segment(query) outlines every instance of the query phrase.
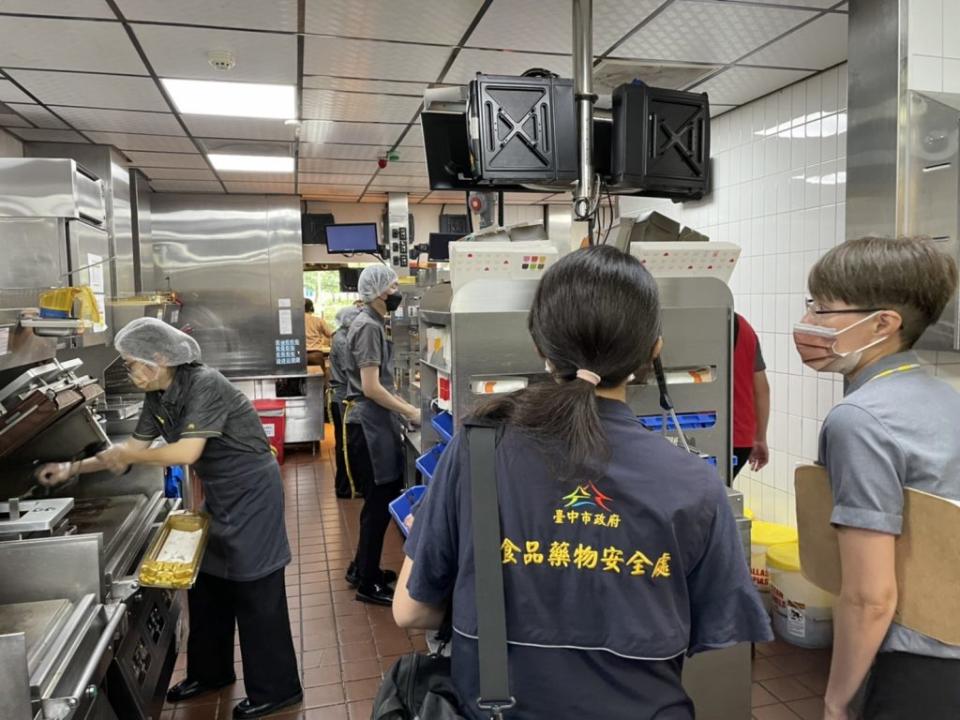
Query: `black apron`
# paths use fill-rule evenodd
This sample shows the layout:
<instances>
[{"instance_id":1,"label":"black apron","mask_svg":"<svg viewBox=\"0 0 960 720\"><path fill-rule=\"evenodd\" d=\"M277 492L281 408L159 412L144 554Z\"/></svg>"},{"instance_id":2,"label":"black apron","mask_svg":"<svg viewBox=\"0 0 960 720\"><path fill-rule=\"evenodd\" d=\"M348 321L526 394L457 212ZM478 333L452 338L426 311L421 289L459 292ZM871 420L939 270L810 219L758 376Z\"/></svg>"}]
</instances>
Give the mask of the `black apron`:
<instances>
[{"instance_id":1,"label":"black apron","mask_svg":"<svg viewBox=\"0 0 960 720\"><path fill-rule=\"evenodd\" d=\"M200 476L205 494L204 510L211 515L211 531L201 570L217 577L237 581L249 581L261 578L288 564L291 556L284 523L283 488L279 466L272 456L251 456L252 462L230 468L214 469L204 467Z\"/></svg>"}]
</instances>

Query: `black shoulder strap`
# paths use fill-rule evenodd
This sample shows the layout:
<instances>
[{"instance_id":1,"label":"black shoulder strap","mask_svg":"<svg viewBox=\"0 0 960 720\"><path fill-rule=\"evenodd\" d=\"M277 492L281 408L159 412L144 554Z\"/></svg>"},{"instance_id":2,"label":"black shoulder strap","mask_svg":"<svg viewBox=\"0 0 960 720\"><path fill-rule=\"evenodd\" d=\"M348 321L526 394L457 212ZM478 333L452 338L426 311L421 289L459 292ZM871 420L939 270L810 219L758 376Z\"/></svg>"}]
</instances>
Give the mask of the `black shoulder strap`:
<instances>
[{"instance_id":1,"label":"black shoulder strap","mask_svg":"<svg viewBox=\"0 0 960 720\"><path fill-rule=\"evenodd\" d=\"M470 426L466 429L469 446L474 549L476 572L475 576L478 623L479 685L480 689L479 707L495 718L500 718L503 711L513 706L514 701L510 693L507 663L507 641L501 556L501 542L495 464L496 431L493 427Z\"/></svg>"}]
</instances>

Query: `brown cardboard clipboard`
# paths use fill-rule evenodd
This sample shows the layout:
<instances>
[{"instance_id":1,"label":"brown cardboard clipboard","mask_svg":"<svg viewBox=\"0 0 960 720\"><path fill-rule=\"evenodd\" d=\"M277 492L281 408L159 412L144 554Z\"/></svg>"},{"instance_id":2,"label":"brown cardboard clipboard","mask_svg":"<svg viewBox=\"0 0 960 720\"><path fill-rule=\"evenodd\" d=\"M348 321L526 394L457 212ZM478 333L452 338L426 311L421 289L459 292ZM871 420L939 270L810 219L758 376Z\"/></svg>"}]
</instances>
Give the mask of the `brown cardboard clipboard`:
<instances>
[{"instance_id":1,"label":"brown cardboard clipboard","mask_svg":"<svg viewBox=\"0 0 960 720\"><path fill-rule=\"evenodd\" d=\"M895 622L948 644L960 645L960 504L928 493L909 488L904 491L903 531L896 541L896 568L898 599ZM796 470L795 481L801 570L805 578L820 588L836 595L840 593L841 577L839 548L836 529L830 523L833 501L830 483L825 468L818 466L801 466Z\"/></svg>"}]
</instances>

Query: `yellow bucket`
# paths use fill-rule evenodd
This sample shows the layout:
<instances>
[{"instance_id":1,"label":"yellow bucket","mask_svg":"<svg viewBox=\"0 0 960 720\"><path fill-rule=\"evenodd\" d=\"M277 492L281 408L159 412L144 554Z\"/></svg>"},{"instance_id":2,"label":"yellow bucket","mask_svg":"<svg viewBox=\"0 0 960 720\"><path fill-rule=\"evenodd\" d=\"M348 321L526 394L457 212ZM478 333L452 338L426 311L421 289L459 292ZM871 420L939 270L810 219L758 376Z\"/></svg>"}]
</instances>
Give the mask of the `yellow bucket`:
<instances>
[{"instance_id":1,"label":"yellow bucket","mask_svg":"<svg viewBox=\"0 0 960 720\"><path fill-rule=\"evenodd\" d=\"M82 286L78 287L68 287L51 289L40 293L39 302L42 317L49 318L78 319L88 320L96 324L102 323L102 318L93 292L89 286ZM74 305L79 300L79 317L74 316Z\"/></svg>"}]
</instances>

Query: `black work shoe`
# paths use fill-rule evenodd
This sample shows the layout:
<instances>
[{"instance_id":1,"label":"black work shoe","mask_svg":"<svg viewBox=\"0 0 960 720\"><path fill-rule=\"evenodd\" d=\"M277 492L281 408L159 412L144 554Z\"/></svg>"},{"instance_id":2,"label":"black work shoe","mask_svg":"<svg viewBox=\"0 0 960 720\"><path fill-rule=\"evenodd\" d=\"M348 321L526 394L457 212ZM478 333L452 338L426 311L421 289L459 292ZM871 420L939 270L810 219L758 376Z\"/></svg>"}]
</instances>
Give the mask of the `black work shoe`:
<instances>
[{"instance_id":1,"label":"black work shoe","mask_svg":"<svg viewBox=\"0 0 960 720\"><path fill-rule=\"evenodd\" d=\"M358 601L370 604L385 606L391 606L393 601L394 593L393 589L388 586L374 583L376 584L362 584L358 586L355 598Z\"/></svg>"},{"instance_id":2,"label":"black work shoe","mask_svg":"<svg viewBox=\"0 0 960 720\"><path fill-rule=\"evenodd\" d=\"M278 710L301 702L303 698L303 693L301 691L293 696L284 700L276 702L257 705L252 705L249 698L245 698L233 709L233 718L236 720L244 720L266 716Z\"/></svg>"},{"instance_id":3,"label":"black work shoe","mask_svg":"<svg viewBox=\"0 0 960 720\"><path fill-rule=\"evenodd\" d=\"M360 578L354 562L351 562L344 579L351 587L356 588L360 583ZM396 572L389 570L380 570L380 576L379 585L393 585L399 579Z\"/></svg>"},{"instance_id":4,"label":"black work shoe","mask_svg":"<svg viewBox=\"0 0 960 720\"><path fill-rule=\"evenodd\" d=\"M196 680L186 679L178 683L169 689L166 696L167 701L174 704L182 702L204 694L219 690L236 682L236 677L216 683L202 683Z\"/></svg>"}]
</instances>

